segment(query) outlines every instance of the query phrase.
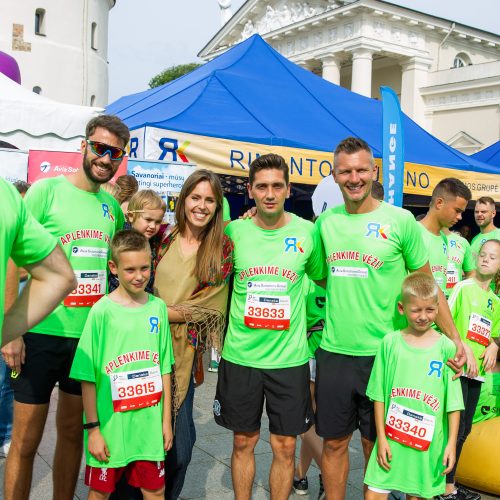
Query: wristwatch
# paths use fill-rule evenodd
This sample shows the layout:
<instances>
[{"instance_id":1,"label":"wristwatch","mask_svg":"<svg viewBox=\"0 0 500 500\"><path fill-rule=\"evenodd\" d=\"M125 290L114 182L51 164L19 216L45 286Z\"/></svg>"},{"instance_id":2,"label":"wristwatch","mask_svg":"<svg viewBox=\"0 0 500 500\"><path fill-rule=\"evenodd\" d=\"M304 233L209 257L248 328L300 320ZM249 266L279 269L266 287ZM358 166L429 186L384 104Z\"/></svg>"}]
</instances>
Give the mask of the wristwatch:
<instances>
[{"instance_id":1,"label":"wristwatch","mask_svg":"<svg viewBox=\"0 0 500 500\"><path fill-rule=\"evenodd\" d=\"M90 429L101 426L99 421L93 421L95 422L90 422L86 423L83 425L83 429L87 430Z\"/></svg>"}]
</instances>

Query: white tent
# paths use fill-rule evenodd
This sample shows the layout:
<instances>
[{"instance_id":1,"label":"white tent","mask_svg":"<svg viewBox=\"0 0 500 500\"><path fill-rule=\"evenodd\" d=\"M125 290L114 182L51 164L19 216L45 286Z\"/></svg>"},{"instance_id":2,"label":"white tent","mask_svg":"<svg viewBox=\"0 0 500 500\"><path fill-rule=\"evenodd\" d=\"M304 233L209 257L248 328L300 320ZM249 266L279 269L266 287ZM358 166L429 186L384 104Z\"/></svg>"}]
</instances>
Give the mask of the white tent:
<instances>
[{"instance_id":1,"label":"white tent","mask_svg":"<svg viewBox=\"0 0 500 500\"><path fill-rule=\"evenodd\" d=\"M81 140L84 136L86 123L93 117L101 113L104 109L60 103L31 92L4 75L0 72L0 140L7 142L22 150L35 149L40 149L66 151L73 151L79 148Z\"/></svg>"}]
</instances>

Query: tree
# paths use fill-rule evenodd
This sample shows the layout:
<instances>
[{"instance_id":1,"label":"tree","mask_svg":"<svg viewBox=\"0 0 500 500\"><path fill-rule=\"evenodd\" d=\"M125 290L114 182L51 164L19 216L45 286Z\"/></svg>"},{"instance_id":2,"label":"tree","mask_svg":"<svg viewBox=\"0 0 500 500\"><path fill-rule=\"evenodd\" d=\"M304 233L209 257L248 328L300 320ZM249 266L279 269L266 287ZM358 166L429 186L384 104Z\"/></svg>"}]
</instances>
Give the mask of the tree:
<instances>
[{"instance_id":1,"label":"tree","mask_svg":"<svg viewBox=\"0 0 500 500\"><path fill-rule=\"evenodd\" d=\"M176 79L192 71L201 65L197 63L188 63L190 64L175 65L168 68L162 72L152 78L149 83L150 88L157 87Z\"/></svg>"}]
</instances>

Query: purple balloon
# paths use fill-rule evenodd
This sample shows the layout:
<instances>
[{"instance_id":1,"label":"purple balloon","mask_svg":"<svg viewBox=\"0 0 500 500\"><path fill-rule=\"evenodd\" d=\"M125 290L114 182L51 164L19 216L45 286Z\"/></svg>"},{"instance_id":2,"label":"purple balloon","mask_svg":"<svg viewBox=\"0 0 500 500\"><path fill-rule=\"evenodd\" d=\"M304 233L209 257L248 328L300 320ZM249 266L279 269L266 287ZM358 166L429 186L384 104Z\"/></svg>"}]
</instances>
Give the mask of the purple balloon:
<instances>
[{"instance_id":1,"label":"purple balloon","mask_svg":"<svg viewBox=\"0 0 500 500\"><path fill-rule=\"evenodd\" d=\"M12 80L21 85L21 76L19 67L17 61L10 55L0 51L0 73L2 73L8 77Z\"/></svg>"}]
</instances>

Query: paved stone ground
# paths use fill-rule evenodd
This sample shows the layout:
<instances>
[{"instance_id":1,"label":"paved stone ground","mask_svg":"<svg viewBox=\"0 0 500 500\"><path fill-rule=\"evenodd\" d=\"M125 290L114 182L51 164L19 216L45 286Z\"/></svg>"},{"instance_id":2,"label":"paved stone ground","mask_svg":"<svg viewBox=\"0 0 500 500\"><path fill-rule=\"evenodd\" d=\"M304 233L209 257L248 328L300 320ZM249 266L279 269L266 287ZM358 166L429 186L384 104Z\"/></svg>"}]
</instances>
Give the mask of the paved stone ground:
<instances>
[{"instance_id":1,"label":"paved stone ground","mask_svg":"<svg viewBox=\"0 0 500 500\"><path fill-rule=\"evenodd\" d=\"M181 498L187 500L228 500L234 498L231 485L230 460L232 445L232 433L219 426L213 421L212 405L217 377L217 374L206 373L205 382L195 393L194 411L197 433L197 439L194 450L192 462L193 467L189 468ZM54 419L57 400L57 390L53 393L46 431L36 458L31 498L35 500L50 500L52 496L52 458L55 441ZM260 439L256 449L256 474L253 498L257 500L269 499L268 472L272 457L269 436L267 417L264 415ZM362 490L363 460L359 435L354 436L350 449L350 469L346 500L359 500L363 499ZM319 469L312 464L308 473L309 483L309 496L290 495L291 499L317 500ZM83 483L83 476L81 473L74 499L87 499L87 489ZM5 460L0 460L0 480L3 484L4 466ZM483 500L491 500L498 497L483 495Z\"/></svg>"}]
</instances>

